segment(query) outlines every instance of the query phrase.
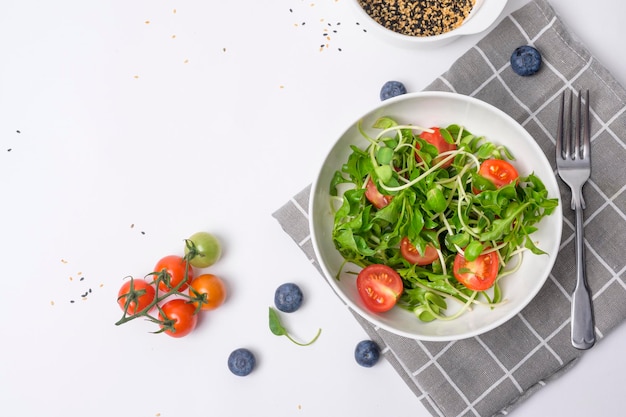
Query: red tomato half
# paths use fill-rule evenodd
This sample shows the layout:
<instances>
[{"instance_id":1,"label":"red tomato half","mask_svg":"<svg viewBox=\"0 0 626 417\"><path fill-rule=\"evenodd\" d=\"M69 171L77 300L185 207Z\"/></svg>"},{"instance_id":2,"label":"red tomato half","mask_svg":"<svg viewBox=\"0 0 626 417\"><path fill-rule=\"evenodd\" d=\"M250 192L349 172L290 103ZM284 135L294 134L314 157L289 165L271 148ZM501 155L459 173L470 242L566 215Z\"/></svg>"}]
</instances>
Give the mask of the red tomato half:
<instances>
[{"instance_id":1,"label":"red tomato half","mask_svg":"<svg viewBox=\"0 0 626 417\"><path fill-rule=\"evenodd\" d=\"M366 190L365 195L368 200L378 209L384 208L391 202L392 196L382 194L377 188L371 178L370 178L366 186Z\"/></svg>"},{"instance_id":2,"label":"red tomato half","mask_svg":"<svg viewBox=\"0 0 626 417\"><path fill-rule=\"evenodd\" d=\"M437 148L439 153L445 152L458 149L455 143L448 143L443 137L438 127L432 127L433 133L425 131L420 134L419 137ZM454 159L451 159L445 163L441 168L448 168L452 163ZM445 157L437 157L433 162L437 163ZM421 160L416 154L416 158L419 162Z\"/></svg>"},{"instance_id":3,"label":"red tomato half","mask_svg":"<svg viewBox=\"0 0 626 417\"><path fill-rule=\"evenodd\" d=\"M172 321L173 332L170 328L163 332L169 335L169 336L179 338L187 335L196 328L197 320L197 315L194 314L196 309L194 305L189 303L183 299L175 299L165 303L161 308L162 313L159 313L159 321ZM159 327L163 328L165 327L162 323Z\"/></svg>"},{"instance_id":4,"label":"red tomato half","mask_svg":"<svg viewBox=\"0 0 626 417\"><path fill-rule=\"evenodd\" d=\"M165 269L170 276L170 283L169 288L162 280L159 284L159 290L165 292L169 291L180 283L186 279L186 283L182 284L178 290L181 291L185 290L193 278L193 268L183 259L185 258L175 255L169 255L159 260L155 266L154 271L158 273ZM187 277L185 277L185 268L187 264ZM155 280L158 275L154 275Z\"/></svg>"},{"instance_id":5,"label":"red tomato half","mask_svg":"<svg viewBox=\"0 0 626 417\"><path fill-rule=\"evenodd\" d=\"M412 244L406 236L401 241L400 246L400 250L402 255L409 263L419 265L428 265L435 261L435 260L439 258L438 251L432 244L428 244L426 247L423 255L419 253L418 249Z\"/></svg>"},{"instance_id":6,"label":"red tomato half","mask_svg":"<svg viewBox=\"0 0 626 417\"><path fill-rule=\"evenodd\" d=\"M128 309L126 310L127 314L132 315L142 310L152 303L156 295L156 291L154 286L142 279L132 279L123 284L118 293L118 303L123 311L128 301ZM133 287L133 291L131 294L131 282Z\"/></svg>"},{"instance_id":7,"label":"red tomato half","mask_svg":"<svg viewBox=\"0 0 626 417\"><path fill-rule=\"evenodd\" d=\"M374 312L384 312L389 310L394 307L399 297L403 291L403 284L400 276L395 270L388 266L380 264L375 264L365 267L359 274L356 281L358 291L360 296L368 309Z\"/></svg>"},{"instance_id":8,"label":"red tomato half","mask_svg":"<svg viewBox=\"0 0 626 417\"><path fill-rule=\"evenodd\" d=\"M463 255L458 253L455 258L453 268L454 277L467 288L474 291L483 291L489 289L494 283L498 273L499 266L497 253L495 252L484 253L480 255L473 261L467 261Z\"/></svg>"},{"instance_id":9,"label":"red tomato half","mask_svg":"<svg viewBox=\"0 0 626 417\"><path fill-rule=\"evenodd\" d=\"M519 176L517 170L508 161L497 159L490 159L483 161L479 169L479 174L493 182L496 187L500 188L517 180Z\"/></svg>"}]
</instances>

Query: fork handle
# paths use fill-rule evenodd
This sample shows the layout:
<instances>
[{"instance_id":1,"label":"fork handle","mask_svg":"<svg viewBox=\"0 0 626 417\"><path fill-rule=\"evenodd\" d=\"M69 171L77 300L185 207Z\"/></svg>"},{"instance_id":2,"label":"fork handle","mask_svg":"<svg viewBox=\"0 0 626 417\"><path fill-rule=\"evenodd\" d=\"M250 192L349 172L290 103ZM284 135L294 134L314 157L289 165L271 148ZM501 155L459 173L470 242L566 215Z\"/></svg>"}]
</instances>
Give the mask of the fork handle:
<instances>
[{"instance_id":1,"label":"fork handle","mask_svg":"<svg viewBox=\"0 0 626 417\"><path fill-rule=\"evenodd\" d=\"M583 223L583 208L579 206L575 209L576 219L576 233L575 237L576 255L576 285L572 296L571 313L572 317L571 334L572 345L576 348L582 350L591 348L595 343L595 336L593 310L591 295L588 286L586 276Z\"/></svg>"}]
</instances>

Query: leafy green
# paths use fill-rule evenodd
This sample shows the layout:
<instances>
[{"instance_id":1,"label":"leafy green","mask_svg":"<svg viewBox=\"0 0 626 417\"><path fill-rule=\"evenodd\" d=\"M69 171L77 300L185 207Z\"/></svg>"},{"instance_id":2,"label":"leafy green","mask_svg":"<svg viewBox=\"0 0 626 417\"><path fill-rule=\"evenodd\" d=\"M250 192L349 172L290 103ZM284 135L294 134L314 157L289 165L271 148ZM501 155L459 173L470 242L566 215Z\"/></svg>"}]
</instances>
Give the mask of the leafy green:
<instances>
[{"instance_id":1,"label":"leafy green","mask_svg":"<svg viewBox=\"0 0 626 417\"><path fill-rule=\"evenodd\" d=\"M401 275L405 289L397 304L414 312L418 318L425 321L455 318L445 315L449 300L455 300L465 306L459 314L482 297L488 305L494 305L503 299L498 281L489 292L476 293L463 286L452 275L454 257L460 252L469 250L468 259L475 259L484 249L496 250L503 266L498 273L503 276L511 272L507 268L512 258L527 250L535 254L545 254L529 237L536 229L536 224L556 209L559 200L549 197L544 184L536 175L531 174L499 189L488 179L479 174L480 164L487 159L514 159L509 150L475 135L456 124L439 130L446 141L458 145L451 167L441 169L437 148L418 137L423 128L399 124L391 117L381 117L373 125L382 131L375 139L367 136L360 125L360 131L370 143L366 149L351 146L352 152L343 166L334 174L329 191L342 202L335 212L332 236L335 246L345 260L345 265L352 264L362 268L372 264L385 264L395 269ZM399 246L404 236L423 254L427 244L434 244L441 258L429 266L418 267L407 262L400 253ZM375 209L365 196L366 185L371 179L380 193L391 197L389 204L381 209ZM344 184L345 191L340 195L337 190L338 184Z\"/></svg>"},{"instance_id":2,"label":"leafy green","mask_svg":"<svg viewBox=\"0 0 626 417\"><path fill-rule=\"evenodd\" d=\"M282 324L279 316L277 311L273 308L269 306L269 326L270 330L274 335L279 336L283 336L287 337L290 341L299 346L308 346L312 344L317 340L321 333L321 329L318 329L318 331L314 338L310 341L306 343L299 342L292 338L292 337L287 330Z\"/></svg>"}]
</instances>

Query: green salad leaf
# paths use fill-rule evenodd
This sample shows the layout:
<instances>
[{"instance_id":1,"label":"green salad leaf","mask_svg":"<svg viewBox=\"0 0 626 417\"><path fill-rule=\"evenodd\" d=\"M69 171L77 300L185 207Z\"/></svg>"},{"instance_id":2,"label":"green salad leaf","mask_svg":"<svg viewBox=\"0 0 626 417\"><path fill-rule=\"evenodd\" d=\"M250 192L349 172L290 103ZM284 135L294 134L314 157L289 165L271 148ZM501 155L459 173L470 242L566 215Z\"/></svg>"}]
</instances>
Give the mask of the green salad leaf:
<instances>
[{"instance_id":1,"label":"green salad leaf","mask_svg":"<svg viewBox=\"0 0 626 417\"><path fill-rule=\"evenodd\" d=\"M477 302L493 306L502 301L499 280L520 265L522 252L527 251L538 255L545 254L532 240L530 235L537 230L536 224L556 209L559 200L549 197L544 183L533 173L500 188L479 173L480 164L487 159L514 160L513 155L505 147L493 143L454 124L439 130L446 142L456 144L457 149L440 156L437 148L419 137L422 127L399 124L391 117L381 117L373 125L381 131L376 138L369 137L359 125L359 130L370 143L366 150L353 146L345 164L333 176L328 193L336 199L332 237L335 246L345 260L344 266L352 264L362 268L372 264L385 264L395 269L402 277L404 290L396 305L414 312L419 319L424 321L453 319ZM452 272L455 255L460 252L470 262L486 250L497 251L500 266L497 280L489 291L472 291L456 280ZM421 254L430 243L438 250L439 259L426 266L411 265L401 254L400 243L405 236ZM365 195L369 180L374 183L378 192L390 198L389 204L379 209L375 208ZM445 315L448 305L453 299L463 306L457 314ZM445 168L442 156L453 162Z\"/></svg>"}]
</instances>

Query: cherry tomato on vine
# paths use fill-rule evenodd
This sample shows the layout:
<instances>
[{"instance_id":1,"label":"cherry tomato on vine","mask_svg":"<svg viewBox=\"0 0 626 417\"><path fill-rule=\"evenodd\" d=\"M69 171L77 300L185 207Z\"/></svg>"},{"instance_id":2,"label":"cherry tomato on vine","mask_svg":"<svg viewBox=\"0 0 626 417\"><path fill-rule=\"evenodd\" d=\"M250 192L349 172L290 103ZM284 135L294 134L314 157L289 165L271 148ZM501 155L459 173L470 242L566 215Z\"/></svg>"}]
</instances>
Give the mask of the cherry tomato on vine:
<instances>
[{"instance_id":1,"label":"cherry tomato on vine","mask_svg":"<svg viewBox=\"0 0 626 417\"><path fill-rule=\"evenodd\" d=\"M178 288L179 291L184 291L193 278L193 271L192 266L188 264L182 257L175 255L170 255L164 257L158 261L154 268L154 272L158 273L164 270L168 273L170 277L169 286L162 281L159 284L159 291L167 292L176 287L180 282L187 281ZM185 270L187 270L187 275L185 278ZM155 273L154 277L155 281L157 277Z\"/></svg>"},{"instance_id":2,"label":"cherry tomato on vine","mask_svg":"<svg viewBox=\"0 0 626 417\"><path fill-rule=\"evenodd\" d=\"M213 235L207 232L198 232L189 237L185 242L185 256L193 267L200 268L205 268L211 266L220 259L222 251L219 240Z\"/></svg>"},{"instance_id":3,"label":"cherry tomato on vine","mask_svg":"<svg viewBox=\"0 0 626 417\"><path fill-rule=\"evenodd\" d=\"M440 257L439 256L437 249L430 243L426 245L425 249L424 254L420 254L418 250L410 241L406 236L401 241L400 246L400 250L401 254L409 263L422 266L431 264Z\"/></svg>"},{"instance_id":4,"label":"cherry tomato on vine","mask_svg":"<svg viewBox=\"0 0 626 417\"><path fill-rule=\"evenodd\" d=\"M433 132L424 131L418 136L427 142L432 145L435 146L440 154L444 152L455 150L457 149L456 144L447 142L442 135L439 127L434 127L430 128ZM452 158L442 165L442 168L447 168L452 164L453 160ZM439 156L435 158L434 163L437 163L446 156L442 157ZM416 153L416 158L419 162L420 160L419 156Z\"/></svg>"},{"instance_id":5,"label":"cherry tomato on vine","mask_svg":"<svg viewBox=\"0 0 626 417\"><path fill-rule=\"evenodd\" d=\"M172 337L178 338L186 336L194 330L197 324L198 317L195 313L195 306L183 299L175 299L165 303L161 308L161 312L159 314L159 319L165 323L160 324L161 329L165 329L164 332L165 333Z\"/></svg>"},{"instance_id":6,"label":"cherry tomato on vine","mask_svg":"<svg viewBox=\"0 0 626 417\"><path fill-rule=\"evenodd\" d=\"M460 252L456 255L453 266L453 273L456 279L467 288L474 291L483 291L489 289L494 283L497 277L499 267L498 262L498 257L496 251L486 253L482 253L472 261L468 261Z\"/></svg>"},{"instance_id":7,"label":"cherry tomato on vine","mask_svg":"<svg viewBox=\"0 0 626 417\"><path fill-rule=\"evenodd\" d=\"M226 287L223 281L218 277L212 274L203 274L193 279L189 287L189 295L193 297L201 297L206 293L206 298L201 307L202 310L213 310L222 305L226 298ZM199 302L194 302L194 305L197 309Z\"/></svg>"},{"instance_id":8,"label":"cherry tomato on vine","mask_svg":"<svg viewBox=\"0 0 626 417\"><path fill-rule=\"evenodd\" d=\"M389 310L394 307L399 297L403 291L403 284L401 278L397 272L389 266L381 264L374 264L366 267L358 274L356 282L358 292L366 307L373 312L384 312Z\"/></svg>"},{"instance_id":9,"label":"cherry tomato on vine","mask_svg":"<svg viewBox=\"0 0 626 417\"><path fill-rule=\"evenodd\" d=\"M479 171L479 175L490 180L498 189L515 181L520 177L514 166L507 161L499 159L489 159L482 162Z\"/></svg>"},{"instance_id":10,"label":"cherry tomato on vine","mask_svg":"<svg viewBox=\"0 0 626 417\"><path fill-rule=\"evenodd\" d=\"M392 196L382 194L377 188L377 187L370 177L366 186L366 190L365 195L368 200L378 209L386 207L390 202L392 200Z\"/></svg>"},{"instance_id":11,"label":"cherry tomato on vine","mask_svg":"<svg viewBox=\"0 0 626 417\"><path fill-rule=\"evenodd\" d=\"M129 316L141 311L153 302L156 296L156 291L154 286L142 279L131 279L123 284L118 293L118 303L122 310L125 310Z\"/></svg>"}]
</instances>

